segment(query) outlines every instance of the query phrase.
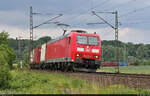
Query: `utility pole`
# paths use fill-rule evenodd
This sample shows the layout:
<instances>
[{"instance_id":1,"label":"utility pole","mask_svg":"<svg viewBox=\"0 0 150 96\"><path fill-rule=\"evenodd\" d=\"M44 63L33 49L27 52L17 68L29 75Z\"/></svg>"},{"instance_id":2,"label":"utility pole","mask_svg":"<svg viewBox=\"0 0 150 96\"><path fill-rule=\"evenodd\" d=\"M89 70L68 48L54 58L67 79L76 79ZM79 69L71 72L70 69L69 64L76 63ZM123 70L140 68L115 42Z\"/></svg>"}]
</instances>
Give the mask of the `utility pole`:
<instances>
[{"instance_id":1,"label":"utility pole","mask_svg":"<svg viewBox=\"0 0 150 96\"><path fill-rule=\"evenodd\" d=\"M124 45L124 62L128 63L127 58L127 49L125 43Z\"/></svg>"},{"instance_id":2,"label":"utility pole","mask_svg":"<svg viewBox=\"0 0 150 96\"><path fill-rule=\"evenodd\" d=\"M18 42L18 55L19 59L18 57L19 61L21 57L21 37L19 35Z\"/></svg>"},{"instance_id":3,"label":"utility pole","mask_svg":"<svg viewBox=\"0 0 150 96\"><path fill-rule=\"evenodd\" d=\"M95 11L92 11L92 13L103 21L102 23L99 24L102 24L104 22L104 23L108 25L115 30L115 48L116 46L115 50L116 60L118 66L116 68L116 73L119 73L119 52L118 45L119 47L118 38L118 12L117 11L113 12L96 12L99 13L108 13L115 14L115 26L114 26L108 22L103 18L101 16L97 15Z\"/></svg>"},{"instance_id":4,"label":"utility pole","mask_svg":"<svg viewBox=\"0 0 150 96\"><path fill-rule=\"evenodd\" d=\"M30 64L33 58L33 50L32 52L33 46L33 10L31 5L30 10L30 34L29 47L29 62Z\"/></svg>"},{"instance_id":5,"label":"utility pole","mask_svg":"<svg viewBox=\"0 0 150 96\"><path fill-rule=\"evenodd\" d=\"M22 62L21 49L21 37L19 35L18 42L18 58L20 66L21 70L22 68Z\"/></svg>"},{"instance_id":6,"label":"utility pole","mask_svg":"<svg viewBox=\"0 0 150 96\"><path fill-rule=\"evenodd\" d=\"M104 60L103 53L104 55L103 50L104 48L101 46L102 53L101 51L102 54L101 55L102 62L104 62Z\"/></svg>"},{"instance_id":7,"label":"utility pole","mask_svg":"<svg viewBox=\"0 0 150 96\"><path fill-rule=\"evenodd\" d=\"M118 35L118 12L116 11L114 12L115 16L115 43L116 47L115 45L116 49L116 60L118 65L116 69L116 72L119 73L119 50L118 46L119 48Z\"/></svg>"}]
</instances>

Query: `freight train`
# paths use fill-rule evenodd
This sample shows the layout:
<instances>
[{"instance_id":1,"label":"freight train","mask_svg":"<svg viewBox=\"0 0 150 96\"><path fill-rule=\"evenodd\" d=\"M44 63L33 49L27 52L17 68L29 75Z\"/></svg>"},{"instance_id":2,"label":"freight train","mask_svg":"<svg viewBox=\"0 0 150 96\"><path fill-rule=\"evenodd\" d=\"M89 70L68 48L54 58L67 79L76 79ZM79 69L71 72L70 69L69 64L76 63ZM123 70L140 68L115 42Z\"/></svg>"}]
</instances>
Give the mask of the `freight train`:
<instances>
[{"instance_id":1,"label":"freight train","mask_svg":"<svg viewBox=\"0 0 150 96\"><path fill-rule=\"evenodd\" d=\"M98 34L94 33L95 34L90 34L85 31L81 30L72 30L71 32L65 35L59 37L55 39L51 40L45 44L42 45L37 47L38 48L33 49L33 58L31 58L30 68L32 69L36 68L37 70L38 68L43 69L57 70L66 71L96 71L96 69L100 67L101 59L101 42L100 37Z\"/></svg>"}]
</instances>

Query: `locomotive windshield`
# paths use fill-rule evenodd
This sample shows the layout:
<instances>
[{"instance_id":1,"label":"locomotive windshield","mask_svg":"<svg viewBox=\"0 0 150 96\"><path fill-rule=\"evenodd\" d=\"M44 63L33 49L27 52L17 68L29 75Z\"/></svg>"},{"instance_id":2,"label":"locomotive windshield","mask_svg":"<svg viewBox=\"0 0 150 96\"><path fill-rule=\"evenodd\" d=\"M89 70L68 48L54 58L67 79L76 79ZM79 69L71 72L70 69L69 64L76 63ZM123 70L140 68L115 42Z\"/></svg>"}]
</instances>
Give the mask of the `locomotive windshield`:
<instances>
[{"instance_id":1,"label":"locomotive windshield","mask_svg":"<svg viewBox=\"0 0 150 96\"><path fill-rule=\"evenodd\" d=\"M80 44L87 44L87 36L82 36L78 35L77 38L77 43Z\"/></svg>"},{"instance_id":2,"label":"locomotive windshield","mask_svg":"<svg viewBox=\"0 0 150 96\"><path fill-rule=\"evenodd\" d=\"M91 45L99 45L98 42L99 44L98 39L99 38L92 36L94 37L88 37L88 44Z\"/></svg>"},{"instance_id":3,"label":"locomotive windshield","mask_svg":"<svg viewBox=\"0 0 150 96\"><path fill-rule=\"evenodd\" d=\"M97 37L93 36L82 36L78 35L77 38L77 43L80 44L84 44L95 45L99 45L99 42Z\"/></svg>"}]
</instances>

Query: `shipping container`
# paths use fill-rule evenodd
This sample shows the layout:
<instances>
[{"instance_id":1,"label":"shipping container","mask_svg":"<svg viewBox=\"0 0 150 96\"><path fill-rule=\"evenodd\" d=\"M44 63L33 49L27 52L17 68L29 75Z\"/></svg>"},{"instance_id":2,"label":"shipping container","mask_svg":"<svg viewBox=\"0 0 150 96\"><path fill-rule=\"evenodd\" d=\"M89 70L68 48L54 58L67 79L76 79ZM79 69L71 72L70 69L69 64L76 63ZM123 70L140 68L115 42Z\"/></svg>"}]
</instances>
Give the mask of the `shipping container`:
<instances>
[{"instance_id":1,"label":"shipping container","mask_svg":"<svg viewBox=\"0 0 150 96\"><path fill-rule=\"evenodd\" d=\"M45 61L45 57L46 49L46 44L43 44L41 47L41 55L40 60L41 62Z\"/></svg>"},{"instance_id":2,"label":"shipping container","mask_svg":"<svg viewBox=\"0 0 150 96\"><path fill-rule=\"evenodd\" d=\"M31 60L29 61L33 62L34 58L34 49L31 53L30 51L30 57L33 57L29 59ZM33 56L32 54L33 52Z\"/></svg>"},{"instance_id":3,"label":"shipping container","mask_svg":"<svg viewBox=\"0 0 150 96\"><path fill-rule=\"evenodd\" d=\"M39 47L34 49L34 55L33 62L35 63L39 63L40 61L41 51L41 47L39 45Z\"/></svg>"},{"instance_id":4,"label":"shipping container","mask_svg":"<svg viewBox=\"0 0 150 96\"><path fill-rule=\"evenodd\" d=\"M131 61L130 66L134 66L134 62L133 64Z\"/></svg>"},{"instance_id":5,"label":"shipping container","mask_svg":"<svg viewBox=\"0 0 150 96\"><path fill-rule=\"evenodd\" d=\"M128 66L128 63L124 62L119 62L119 66Z\"/></svg>"}]
</instances>

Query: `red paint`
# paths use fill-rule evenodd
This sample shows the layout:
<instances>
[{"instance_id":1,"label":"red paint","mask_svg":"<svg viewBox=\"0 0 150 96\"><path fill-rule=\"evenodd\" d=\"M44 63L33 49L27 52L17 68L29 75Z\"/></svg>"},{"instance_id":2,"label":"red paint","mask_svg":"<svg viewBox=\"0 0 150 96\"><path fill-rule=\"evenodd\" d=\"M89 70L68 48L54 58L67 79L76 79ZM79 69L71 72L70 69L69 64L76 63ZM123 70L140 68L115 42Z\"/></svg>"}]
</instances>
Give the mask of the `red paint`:
<instances>
[{"instance_id":1,"label":"red paint","mask_svg":"<svg viewBox=\"0 0 150 96\"><path fill-rule=\"evenodd\" d=\"M129 62L130 66L134 66L134 63L130 63Z\"/></svg>"},{"instance_id":2,"label":"red paint","mask_svg":"<svg viewBox=\"0 0 150 96\"><path fill-rule=\"evenodd\" d=\"M46 54L45 58L46 60L51 59L61 58L65 57L69 57L70 55L70 45L68 44L69 40L68 36L67 38L64 38L55 42L49 44L49 42L46 47L47 47L46 50Z\"/></svg>"},{"instance_id":3,"label":"red paint","mask_svg":"<svg viewBox=\"0 0 150 96\"><path fill-rule=\"evenodd\" d=\"M39 47L34 49L34 53L33 60L34 63L39 63L40 62L41 50L41 46L39 46Z\"/></svg>"}]
</instances>

